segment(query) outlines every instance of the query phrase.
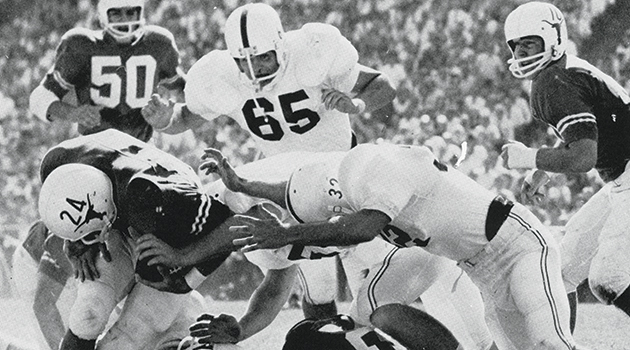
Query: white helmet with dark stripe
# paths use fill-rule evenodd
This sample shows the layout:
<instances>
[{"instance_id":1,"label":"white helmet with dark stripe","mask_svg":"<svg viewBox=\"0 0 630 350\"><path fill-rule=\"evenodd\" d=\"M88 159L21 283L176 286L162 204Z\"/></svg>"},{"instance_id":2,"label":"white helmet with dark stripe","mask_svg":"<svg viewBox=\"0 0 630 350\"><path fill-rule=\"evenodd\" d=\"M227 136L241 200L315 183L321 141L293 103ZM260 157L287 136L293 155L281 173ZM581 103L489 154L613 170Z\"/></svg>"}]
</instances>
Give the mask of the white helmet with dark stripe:
<instances>
[{"instance_id":1,"label":"white helmet with dark stripe","mask_svg":"<svg viewBox=\"0 0 630 350\"><path fill-rule=\"evenodd\" d=\"M251 57L265 53L269 51L275 51L280 68L274 73L261 78L256 78L257 81L264 80L268 80L274 78L283 67L286 60L284 48L284 30L279 15L271 6L261 3L253 3L239 7L232 12L226 20L225 29L225 39L228 50L232 57L239 59L246 59L251 70ZM251 77L255 76L252 71Z\"/></svg>"},{"instance_id":2,"label":"white helmet with dark stripe","mask_svg":"<svg viewBox=\"0 0 630 350\"><path fill-rule=\"evenodd\" d=\"M513 55L513 56L508 62L510 70L515 77L520 78L525 78L539 71L548 65L552 61L560 59L565 53L568 45L568 38L566 22L562 13L558 8L551 4L543 2L533 1L521 5L511 12L506 19L504 28L506 41ZM544 43L544 51L538 54L522 58L517 58L514 51L516 47L515 40L528 36L536 36L541 38Z\"/></svg>"}]
</instances>

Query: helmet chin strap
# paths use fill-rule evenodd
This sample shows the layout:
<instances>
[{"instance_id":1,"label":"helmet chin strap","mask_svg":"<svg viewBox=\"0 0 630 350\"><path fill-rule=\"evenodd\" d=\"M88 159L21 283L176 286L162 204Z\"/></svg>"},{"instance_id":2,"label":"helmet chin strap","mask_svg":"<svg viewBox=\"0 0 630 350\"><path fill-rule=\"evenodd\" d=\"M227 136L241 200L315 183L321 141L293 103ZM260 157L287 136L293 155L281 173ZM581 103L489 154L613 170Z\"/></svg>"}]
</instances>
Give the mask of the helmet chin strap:
<instances>
[{"instance_id":1,"label":"helmet chin strap","mask_svg":"<svg viewBox=\"0 0 630 350\"><path fill-rule=\"evenodd\" d=\"M96 237L96 238L88 240L84 237L80 239L82 242L87 245L91 245L97 243L104 243L106 242L108 238L113 224L107 216L105 216L105 219L106 223L99 233Z\"/></svg>"}]
</instances>

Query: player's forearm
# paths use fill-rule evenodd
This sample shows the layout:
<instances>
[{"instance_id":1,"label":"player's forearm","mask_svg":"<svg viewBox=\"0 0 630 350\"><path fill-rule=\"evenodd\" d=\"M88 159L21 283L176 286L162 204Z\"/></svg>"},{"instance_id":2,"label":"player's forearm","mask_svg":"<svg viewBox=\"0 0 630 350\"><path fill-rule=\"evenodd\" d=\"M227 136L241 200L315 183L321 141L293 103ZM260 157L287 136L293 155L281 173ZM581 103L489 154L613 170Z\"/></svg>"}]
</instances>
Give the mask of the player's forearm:
<instances>
[{"instance_id":1,"label":"player's forearm","mask_svg":"<svg viewBox=\"0 0 630 350\"><path fill-rule=\"evenodd\" d=\"M286 302L290 294L293 285L297 270L297 266L293 266L282 270L269 270L263 281L250 297L249 303L246 312L239 321L241 328L241 333L240 340L246 339L266 328L277 316Z\"/></svg>"},{"instance_id":2,"label":"player's forearm","mask_svg":"<svg viewBox=\"0 0 630 350\"><path fill-rule=\"evenodd\" d=\"M575 141L568 145L562 145L552 148L542 148L537 151L536 156L536 164L538 169L558 173L575 173L588 172L596 165L597 157L597 146L596 141L588 139Z\"/></svg>"},{"instance_id":3,"label":"player's forearm","mask_svg":"<svg viewBox=\"0 0 630 350\"><path fill-rule=\"evenodd\" d=\"M48 119L52 121L60 121L75 122L74 118L73 118L76 107L67 103L60 101L55 101L50 104L46 114Z\"/></svg>"},{"instance_id":4,"label":"player's forearm","mask_svg":"<svg viewBox=\"0 0 630 350\"><path fill-rule=\"evenodd\" d=\"M272 201L283 208L286 208L285 197L286 181L275 183L268 183L243 179L240 183L237 189L238 191L253 197L264 198Z\"/></svg>"},{"instance_id":5,"label":"player's forearm","mask_svg":"<svg viewBox=\"0 0 630 350\"><path fill-rule=\"evenodd\" d=\"M180 253L183 266L192 266L197 265L221 254L231 252L237 249L232 243L234 237L233 233L229 231L229 226L233 224L230 218L207 235L201 237L201 238L189 245L180 249Z\"/></svg>"},{"instance_id":6,"label":"player's forearm","mask_svg":"<svg viewBox=\"0 0 630 350\"><path fill-rule=\"evenodd\" d=\"M349 215L336 217L324 222L308 223L286 227L287 244L297 244L319 246L348 246L369 241L378 235L380 231L390 220L388 216L381 212L373 210L363 210Z\"/></svg>"},{"instance_id":7,"label":"player's forearm","mask_svg":"<svg viewBox=\"0 0 630 350\"><path fill-rule=\"evenodd\" d=\"M354 98L358 98L364 101L366 105L364 112L371 112L377 110L391 102L396 97L396 91L389 79L384 73L372 70L369 73L365 72L360 73L357 83L352 92L355 94Z\"/></svg>"},{"instance_id":8,"label":"player's forearm","mask_svg":"<svg viewBox=\"0 0 630 350\"><path fill-rule=\"evenodd\" d=\"M207 121L200 116L190 111L184 103L176 103L173 109L173 113L169 122L166 126L157 129L158 131L169 134L178 134L184 132L188 130L194 130L202 126L205 122Z\"/></svg>"}]
</instances>

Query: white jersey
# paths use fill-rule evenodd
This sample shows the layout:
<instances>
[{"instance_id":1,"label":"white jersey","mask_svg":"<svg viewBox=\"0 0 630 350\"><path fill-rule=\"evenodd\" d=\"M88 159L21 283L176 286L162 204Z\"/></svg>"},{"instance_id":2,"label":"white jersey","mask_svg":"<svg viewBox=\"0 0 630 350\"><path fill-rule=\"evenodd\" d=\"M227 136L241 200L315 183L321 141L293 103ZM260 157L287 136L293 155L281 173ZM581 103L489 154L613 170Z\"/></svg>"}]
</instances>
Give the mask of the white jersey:
<instances>
[{"instance_id":1,"label":"white jersey","mask_svg":"<svg viewBox=\"0 0 630 350\"><path fill-rule=\"evenodd\" d=\"M327 24L309 23L298 30L286 32L285 44L286 64L281 66L280 71L273 81L259 91L239 69L227 50L216 50L209 53L192 66L188 74L185 92L187 108L209 121L221 115L226 115L237 121L243 129L248 130L260 150L267 156L290 151L344 151L350 149L352 134L348 115L336 110L327 110L322 102L322 89L333 88L348 94L355 85L359 74L358 53L351 43L335 28Z\"/></svg>"},{"instance_id":2,"label":"white jersey","mask_svg":"<svg viewBox=\"0 0 630 350\"><path fill-rule=\"evenodd\" d=\"M471 257L481 250L488 241L485 235L485 223L489 206L495 195L460 172L438 162L428 148L393 145L378 145L363 144L346 153L329 157L331 177L323 180L320 188L330 187L325 191L317 191L314 197L299 198L291 186L297 175L293 175L287 194L289 210L298 217L312 215L312 201L321 201L320 209L325 210L334 209L330 216L367 209L379 210L393 219L381 234L385 240L400 247L420 246L435 254L459 261ZM331 199L343 196L343 200L331 206Z\"/></svg>"}]
</instances>

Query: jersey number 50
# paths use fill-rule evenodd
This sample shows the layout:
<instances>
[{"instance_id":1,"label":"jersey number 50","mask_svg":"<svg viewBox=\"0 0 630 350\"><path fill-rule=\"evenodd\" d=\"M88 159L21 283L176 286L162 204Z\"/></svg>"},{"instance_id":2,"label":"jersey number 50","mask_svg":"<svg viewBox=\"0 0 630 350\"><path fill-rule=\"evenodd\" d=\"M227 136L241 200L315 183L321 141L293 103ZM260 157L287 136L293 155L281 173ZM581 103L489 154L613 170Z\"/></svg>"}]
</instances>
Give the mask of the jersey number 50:
<instances>
[{"instance_id":1,"label":"jersey number 50","mask_svg":"<svg viewBox=\"0 0 630 350\"><path fill-rule=\"evenodd\" d=\"M268 114L275 110L274 105L267 99L262 97L255 100L248 100L243 107L242 111L248 126L252 133L265 140L272 141L278 141L285 135L279 121ZM293 109L293 104L310 98L303 89L295 92L284 94L278 96L282 113L287 123L290 123L289 130L298 134L303 134L315 127L321 119L318 113L310 109L305 108L296 110Z\"/></svg>"},{"instance_id":2,"label":"jersey number 50","mask_svg":"<svg viewBox=\"0 0 630 350\"><path fill-rule=\"evenodd\" d=\"M91 81L94 86L90 90L90 98L98 105L102 105L106 107L113 108L124 102L131 108L141 108L146 104L153 91L153 87L157 64L155 59L149 55L142 55L138 56L132 56L126 61L123 67L121 56L93 56L91 63ZM125 79L121 78L118 71L123 70ZM104 88L108 87L109 93L104 95ZM123 98L123 81L125 84L124 88L125 93Z\"/></svg>"}]
</instances>

